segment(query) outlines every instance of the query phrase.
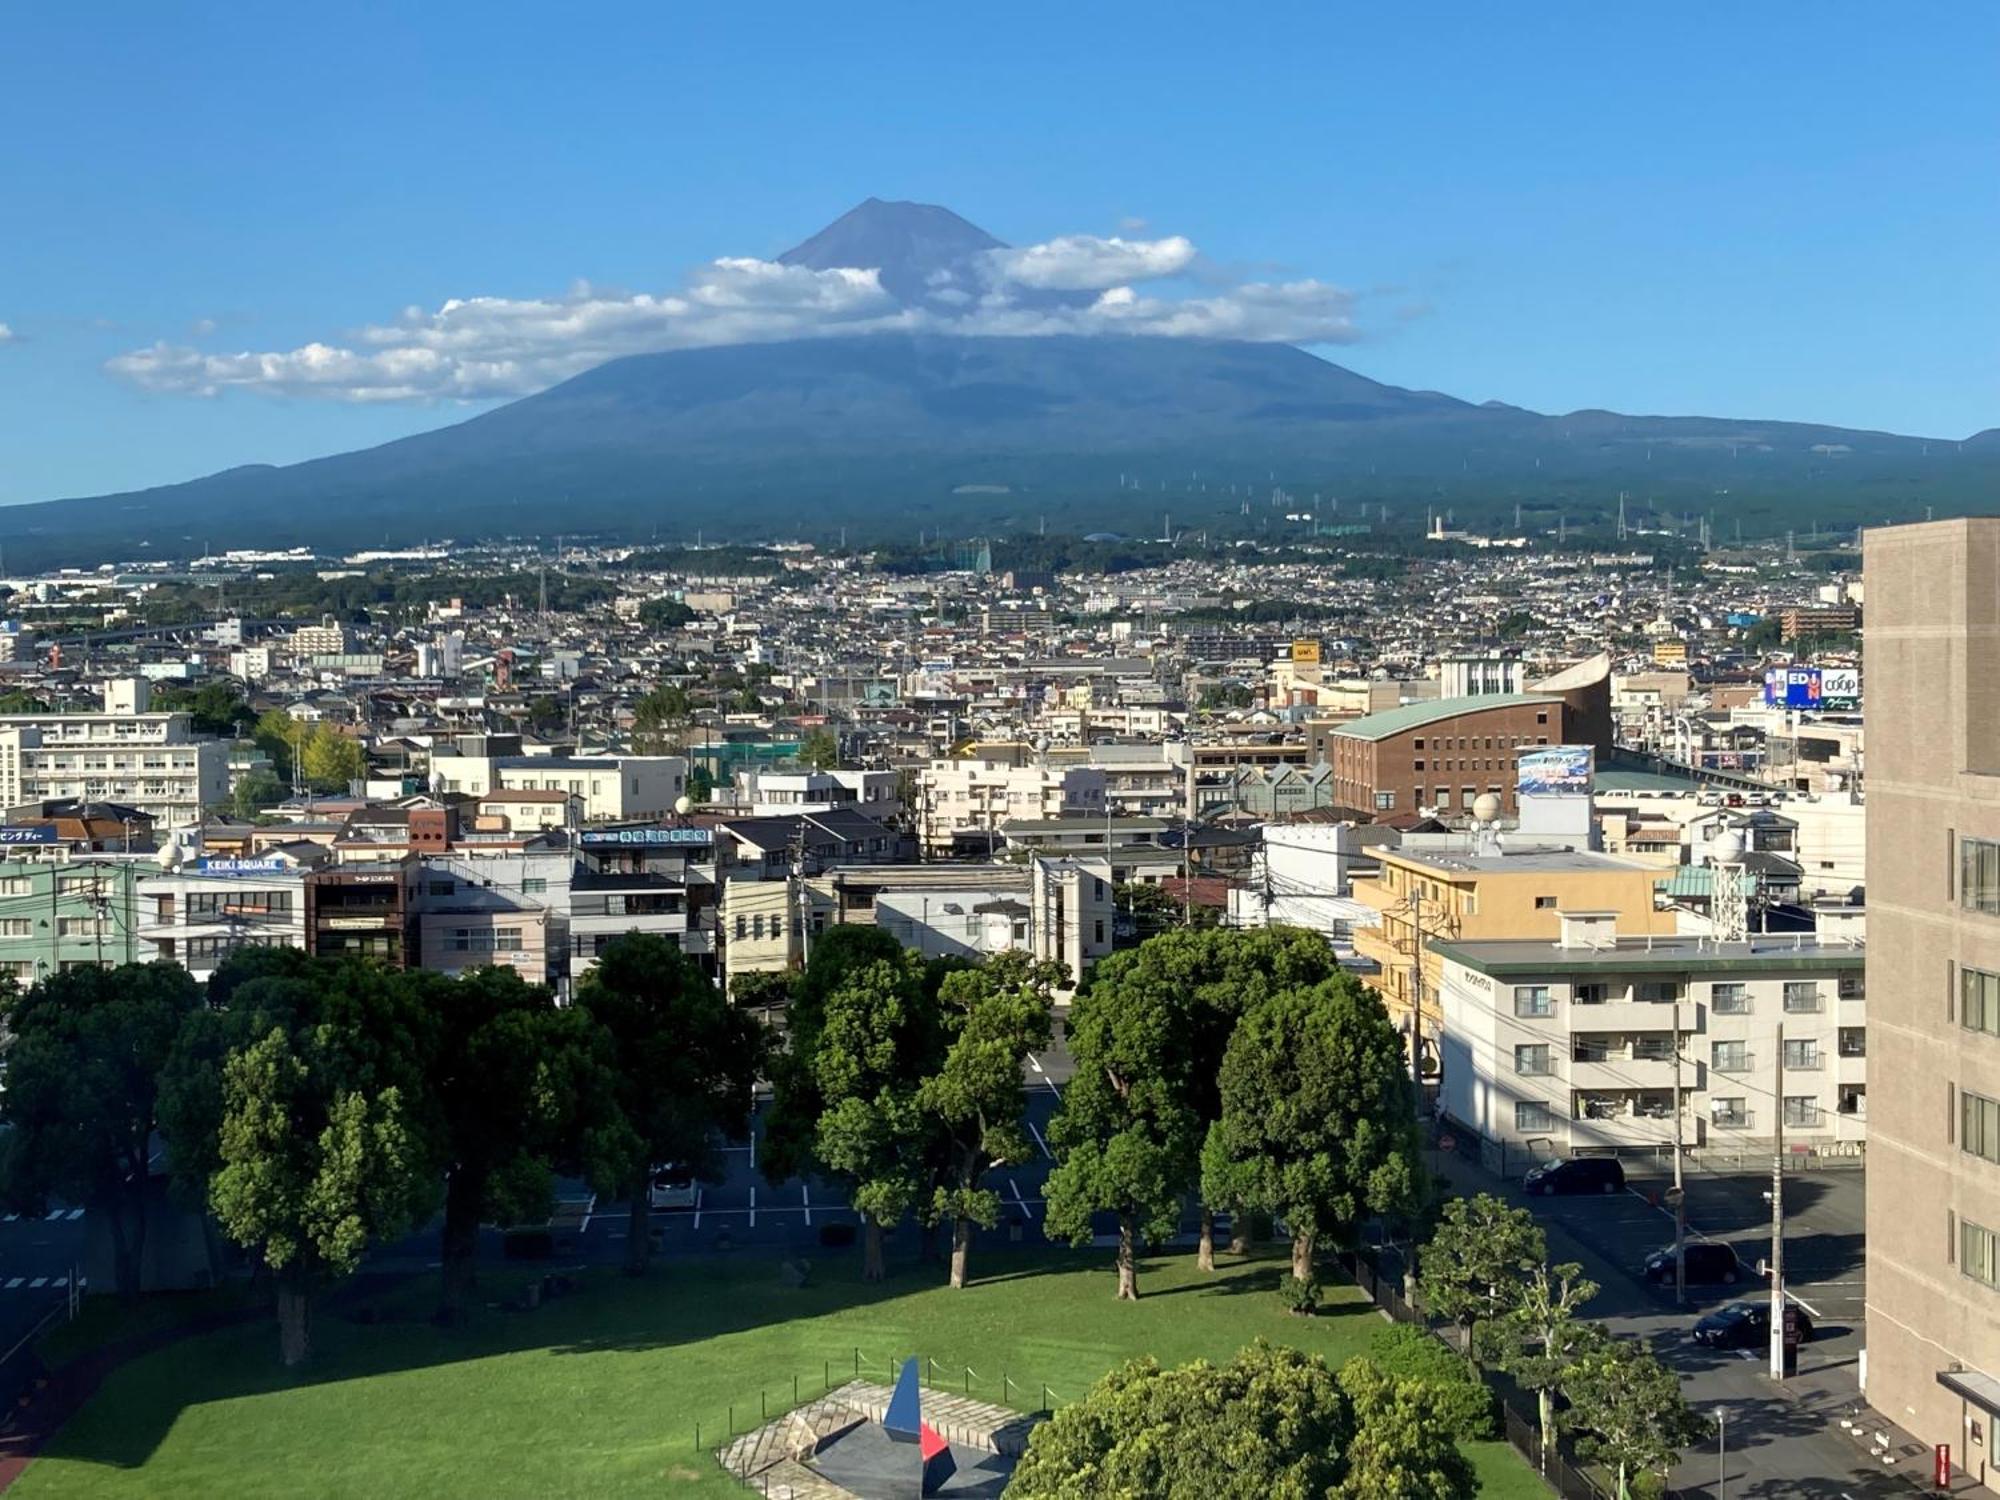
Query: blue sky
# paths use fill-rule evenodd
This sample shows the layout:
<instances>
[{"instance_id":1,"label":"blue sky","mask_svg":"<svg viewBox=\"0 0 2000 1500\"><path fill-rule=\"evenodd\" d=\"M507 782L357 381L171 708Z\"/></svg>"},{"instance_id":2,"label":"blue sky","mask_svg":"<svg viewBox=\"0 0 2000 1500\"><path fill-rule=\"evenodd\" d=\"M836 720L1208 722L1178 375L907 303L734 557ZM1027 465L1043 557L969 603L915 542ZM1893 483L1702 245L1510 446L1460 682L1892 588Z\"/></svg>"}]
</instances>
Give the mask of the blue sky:
<instances>
[{"instance_id":1,"label":"blue sky","mask_svg":"<svg viewBox=\"0 0 2000 1500\"><path fill-rule=\"evenodd\" d=\"M445 424L492 403L448 400L418 382L401 401L247 375L210 396L190 394L213 357L346 347L398 322L456 337L434 314L455 297L570 308L585 281L615 309L696 284L716 257L771 258L870 194L943 203L1018 246L1078 235L1192 242L1201 258L1159 293L1193 298L1251 283L1307 281L1352 292L1352 334L1327 356L1380 379L1531 406L1786 417L1955 437L1999 423L2000 6L1953 3L1609 6L1599 3L1251 6L527 6L428 2L421 6L113 5L16 7L0 64L0 503L145 486L248 462L288 462ZM521 382L562 365L545 346Z\"/></svg>"}]
</instances>

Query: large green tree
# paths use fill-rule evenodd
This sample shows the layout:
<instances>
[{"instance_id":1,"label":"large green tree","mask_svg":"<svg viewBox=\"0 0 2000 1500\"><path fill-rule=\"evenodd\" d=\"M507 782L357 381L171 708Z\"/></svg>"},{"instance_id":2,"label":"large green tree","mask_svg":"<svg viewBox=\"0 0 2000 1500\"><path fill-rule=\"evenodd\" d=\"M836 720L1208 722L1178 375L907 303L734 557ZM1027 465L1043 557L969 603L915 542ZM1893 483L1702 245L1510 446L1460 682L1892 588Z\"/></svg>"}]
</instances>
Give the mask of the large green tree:
<instances>
[{"instance_id":1,"label":"large green tree","mask_svg":"<svg viewBox=\"0 0 2000 1500\"><path fill-rule=\"evenodd\" d=\"M1629 1500L1631 1475L1644 1471L1665 1478L1687 1446L1711 1435L1711 1425L1687 1405L1678 1374L1664 1365L1638 1339L1606 1338L1571 1361L1560 1387L1571 1404L1562 1421L1575 1435L1578 1454L1605 1464L1615 1474L1618 1500Z\"/></svg>"},{"instance_id":2,"label":"large green tree","mask_svg":"<svg viewBox=\"0 0 2000 1500\"><path fill-rule=\"evenodd\" d=\"M937 1072L919 1085L919 1106L944 1127L947 1180L936 1188L926 1214L933 1222L948 1217L953 1223L950 1286L965 1286L973 1226L992 1228L999 1215L999 1194L982 1184L989 1169L1003 1161L1025 1161L1032 1151L1023 1126L1027 1102L1022 1068L1030 1051L1049 1046L1052 1030L1052 991L1065 975L1060 965L1038 962L1022 952L996 954L984 966L951 974L943 980L939 997L952 1040Z\"/></svg>"},{"instance_id":3,"label":"large green tree","mask_svg":"<svg viewBox=\"0 0 2000 1500\"><path fill-rule=\"evenodd\" d=\"M1036 1428L1008 1489L1009 1500L1074 1500L1087 1496L1199 1496L1238 1500L1468 1500L1478 1488L1443 1419L1423 1400L1423 1387L1385 1374L1360 1358L1337 1374L1320 1357L1257 1340L1227 1364L1196 1363L1164 1370L1152 1359L1135 1360L1101 1378L1081 1399L1061 1408Z\"/></svg>"},{"instance_id":4,"label":"large green tree","mask_svg":"<svg viewBox=\"0 0 2000 1500\"><path fill-rule=\"evenodd\" d=\"M621 1150L607 1133L593 1165L602 1188L627 1194L629 1221L626 1270L643 1275L650 1257L648 1186L654 1165L682 1163L700 1180L721 1180L720 1142L747 1139L752 1123L753 1092L766 1052L764 1031L754 1017L734 1007L671 940L657 934L631 933L610 942L577 987L577 1005L609 1033L613 1096L628 1132Z\"/></svg>"},{"instance_id":5,"label":"large green tree","mask_svg":"<svg viewBox=\"0 0 2000 1500\"><path fill-rule=\"evenodd\" d=\"M373 965L308 959L292 953L223 966L210 993L227 1008L184 1027L163 1081L163 1114L178 1173L205 1181L207 1202L224 1232L273 1274L282 1360L289 1367L310 1357L313 1295L328 1281L353 1273L370 1243L408 1231L435 1210L443 1168L435 1150L440 1133L430 1110L423 1069L436 1044L431 1015L408 984Z\"/></svg>"},{"instance_id":6,"label":"large green tree","mask_svg":"<svg viewBox=\"0 0 2000 1500\"><path fill-rule=\"evenodd\" d=\"M1199 1159L1200 1123L1186 1084L1185 1011L1179 999L1154 985L1121 983L1115 975L1086 989L1075 1001L1065 1031L1076 1068L1048 1134L1057 1162L1045 1188L1047 1233L1082 1245L1091 1241L1095 1213L1114 1213L1119 1227L1116 1296L1127 1301L1138 1297L1137 1254L1141 1238L1165 1238L1177 1229L1183 1193L1193 1180Z\"/></svg>"},{"instance_id":7,"label":"large green tree","mask_svg":"<svg viewBox=\"0 0 2000 1500\"><path fill-rule=\"evenodd\" d=\"M1529 1212L1483 1192L1470 1199L1455 1198L1446 1203L1429 1240L1418 1254L1418 1281L1428 1310L1453 1322L1461 1331L1461 1348L1468 1362L1476 1362L1479 1325L1494 1323L1520 1304L1526 1275L1547 1260L1546 1236Z\"/></svg>"},{"instance_id":8,"label":"large green tree","mask_svg":"<svg viewBox=\"0 0 2000 1500\"><path fill-rule=\"evenodd\" d=\"M821 1169L849 1184L852 1204L864 1223L863 1279L876 1282L884 1276L882 1234L918 1202L933 1172L940 1130L923 1108L920 1091L942 1065L946 1037L934 996L926 987L922 962L913 954L901 953L894 959L880 959L851 972L826 999L818 1042L811 1059L812 1081L822 1105L812 1152Z\"/></svg>"},{"instance_id":9,"label":"large green tree","mask_svg":"<svg viewBox=\"0 0 2000 1500\"><path fill-rule=\"evenodd\" d=\"M1417 1126L1402 1055L1402 1043L1378 996L1345 973L1311 987L1282 990L1263 999L1244 1014L1231 1036L1221 1071L1221 1114L1215 1126L1220 1156L1241 1175L1234 1180L1254 1206L1286 1221L1292 1236L1293 1275L1311 1277L1315 1247L1328 1236L1347 1241L1365 1218L1414 1209L1422 1192Z\"/></svg>"},{"instance_id":10,"label":"large green tree","mask_svg":"<svg viewBox=\"0 0 2000 1500\"><path fill-rule=\"evenodd\" d=\"M152 1139L159 1126L159 1077L183 1024L202 1004L201 992L183 969L163 963L109 969L90 967L51 973L24 992L9 992L0 1006L8 1033L5 1086L0 1105L0 1184L10 1205L41 1211L52 1196L83 1205L110 1236L118 1294L129 1300L139 1295L147 1228Z\"/></svg>"},{"instance_id":11,"label":"large green tree","mask_svg":"<svg viewBox=\"0 0 2000 1500\"><path fill-rule=\"evenodd\" d=\"M576 1163L590 1176L602 1176L638 1155L638 1143L617 1108L611 1038L587 1010L557 1007L548 989L527 983L511 969L486 966L455 978L426 974L407 975L433 1014L436 1043L426 1061L425 1082L440 1132L439 1151L445 1165L440 1320L462 1320L476 1280L478 1229L485 1222L519 1223L548 1217L555 1165Z\"/></svg>"},{"instance_id":12,"label":"large green tree","mask_svg":"<svg viewBox=\"0 0 2000 1500\"><path fill-rule=\"evenodd\" d=\"M835 769L840 763L840 750L838 738L829 728L814 728L801 740L795 757L801 766L815 770Z\"/></svg>"}]
</instances>

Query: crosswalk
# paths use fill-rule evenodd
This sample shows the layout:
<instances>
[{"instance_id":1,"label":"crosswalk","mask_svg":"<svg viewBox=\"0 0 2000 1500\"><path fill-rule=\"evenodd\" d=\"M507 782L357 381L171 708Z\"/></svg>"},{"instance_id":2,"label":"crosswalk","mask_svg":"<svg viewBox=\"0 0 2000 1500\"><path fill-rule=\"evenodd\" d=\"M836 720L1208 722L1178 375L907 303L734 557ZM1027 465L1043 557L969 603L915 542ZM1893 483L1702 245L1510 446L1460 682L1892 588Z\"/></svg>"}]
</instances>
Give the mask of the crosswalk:
<instances>
[{"instance_id":1,"label":"crosswalk","mask_svg":"<svg viewBox=\"0 0 2000 1500\"><path fill-rule=\"evenodd\" d=\"M81 1207L74 1208L57 1208L50 1211L45 1215L23 1215L16 1213L8 1213L0 1217L0 1222L12 1223L26 1219L31 1220L40 1219L46 1221L75 1221L81 1219L87 1211Z\"/></svg>"}]
</instances>

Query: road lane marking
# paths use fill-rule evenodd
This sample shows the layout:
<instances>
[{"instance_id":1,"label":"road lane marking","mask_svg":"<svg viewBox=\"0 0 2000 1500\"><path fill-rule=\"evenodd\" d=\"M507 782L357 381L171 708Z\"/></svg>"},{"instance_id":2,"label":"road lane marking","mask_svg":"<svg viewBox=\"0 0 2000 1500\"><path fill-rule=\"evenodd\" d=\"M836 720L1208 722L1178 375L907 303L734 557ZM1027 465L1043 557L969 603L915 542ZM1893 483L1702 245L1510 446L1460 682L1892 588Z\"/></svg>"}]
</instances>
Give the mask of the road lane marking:
<instances>
[{"instance_id":1,"label":"road lane marking","mask_svg":"<svg viewBox=\"0 0 2000 1500\"><path fill-rule=\"evenodd\" d=\"M696 1199L694 1208L693 1227L698 1230L700 1226L702 1214L703 1189L697 1185Z\"/></svg>"},{"instance_id":2,"label":"road lane marking","mask_svg":"<svg viewBox=\"0 0 2000 1500\"><path fill-rule=\"evenodd\" d=\"M1026 1121L1029 1129L1044 1157L1053 1160L1053 1154L1041 1133L1031 1119Z\"/></svg>"},{"instance_id":3,"label":"road lane marking","mask_svg":"<svg viewBox=\"0 0 2000 1500\"><path fill-rule=\"evenodd\" d=\"M58 1208L49 1212L45 1217L47 1221L54 1221L62 1219L65 1216L66 1210Z\"/></svg>"},{"instance_id":4,"label":"road lane marking","mask_svg":"<svg viewBox=\"0 0 2000 1500\"><path fill-rule=\"evenodd\" d=\"M1018 1181L1010 1181L1010 1186L1012 1190L1016 1204L1026 1213L1029 1218L1033 1217L1032 1209L1029 1208L1027 1201L1023 1196Z\"/></svg>"},{"instance_id":5,"label":"road lane marking","mask_svg":"<svg viewBox=\"0 0 2000 1500\"><path fill-rule=\"evenodd\" d=\"M35 1277L29 1284L30 1289L40 1289L48 1285L49 1278L45 1277Z\"/></svg>"},{"instance_id":6,"label":"road lane marking","mask_svg":"<svg viewBox=\"0 0 2000 1500\"><path fill-rule=\"evenodd\" d=\"M6 1284L6 1289L10 1290L19 1288L24 1284L25 1278L17 1276L10 1279Z\"/></svg>"},{"instance_id":7,"label":"road lane marking","mask_svg":"<svg viewBox=\"0 0 2000 1500\"><path fill-rule=\"evenodd\" d=\"M1045 1076L1045 1069L1033 1052L1028 1052L1026 1056L1029 1064L1035 1073Z\"/></svg>"},{"instance_id":8,"label":"road lane marking","mask_svg":"<svg viewBox=\"0 0 2000 1500\"><path fill-rule=\"evenodd\" d=\"M805 1183L801 1181L802 1204L804 1215L804 1222L808 1225L812 1223L809 1189Z\"/></svg>"},{"instance_id":9,"label":"road lane marking","mask_svg":"<svg viewBox=\"0 0 2000 1500\"><path fill-rule=\"evenodd\" d=\"M753 1183L749 1190L750 1195L749 1210L749 1227L755 1228L757 1211L756 1204L756 1189Z\"/></svg>"},{"instance_id":10,"label":"road lane marking","mask_svg":"<svg viewBox=\"0 0 2000 1500\"><path fill-rule=\"evenodd\" d=\"M587 1233L596 1200L596 1196L593 1192L588 1199L585 1205L581 1221L578 1230L579 1234Z\"/></svg>"},{"instance_id":11,"label":"road lane marking","mask_svg":"<svg viewBox=\"0 0 2000 1500\"><path fill-rule=\"evenodd\" d=\"M66 1217L68 1221L73 1221L82 1217L86 1211L84 1208L79 1207L69 1211Z\"/></svg>"}]
</instances>

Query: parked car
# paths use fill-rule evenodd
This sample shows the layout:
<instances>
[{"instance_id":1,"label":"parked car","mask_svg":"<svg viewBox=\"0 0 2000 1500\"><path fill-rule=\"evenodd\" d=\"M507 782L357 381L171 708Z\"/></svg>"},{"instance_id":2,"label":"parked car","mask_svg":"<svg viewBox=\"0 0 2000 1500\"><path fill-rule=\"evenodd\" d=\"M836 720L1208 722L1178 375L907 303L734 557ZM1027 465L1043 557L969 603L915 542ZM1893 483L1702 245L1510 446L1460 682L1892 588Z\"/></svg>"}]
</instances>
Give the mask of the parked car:
<instances>
[{"instance_id":1,"label":"parked car","mask_svg":"<svg viewBox=\"0 0 2000 1500\"><path fill-rule=\"evenodd\" d=\"M1529 1171L1523 1181L1524 1190L1530 1194L1544 1195L1599 1192L1608 1193L1621 1191L1626 1184L1622 1165L1613 1157L1572 1157L1552 1159Z\"/></svg>"},{"instance_id":2,"label":"parked car","mask_svg":"<svg viewBox=\"0 0 2000 1500\"><path fill-rule=\"evenodd\" d=\"M683 1209L695 1207L697 1190L692 1172L687 1166L676 1163L655 1166L648 1187L648 1205L651 1210Z\"/></svg>"},{"instance_id":3,"label":"parked car","mask_svg":"<svg viewBox=\"0 0 2000 1500\"><path fill-rule=\"evenodd\" d=\"M1683 1247L1684 1280L1690 1285L1715 1284L1733 1284L1747 1274L1733 1248L1727 1243L1690 1239ZM1671 1285L1674 1280L1674 1250L1668 1245L1647 1258L1642 1269L1643 1278L1650 1283Z\"/></svg>"},{"instance_id":4,"label":"parked car","mask_svg":"<svg viewBox=\"0 0 2000 1500\"><path fill-rule=\"evenodd\" d=\"M1769 1303L1737 1301L1704 1315L1695 1324L1692 1331L1695 1342L1717 1349L1752 1348L1768 1347L1770 1334ZM1793 1306L1800 1344L1812 1341L1813 1329L1810 1318L1803 1308Z\"/></svg>"}]
</instances>

